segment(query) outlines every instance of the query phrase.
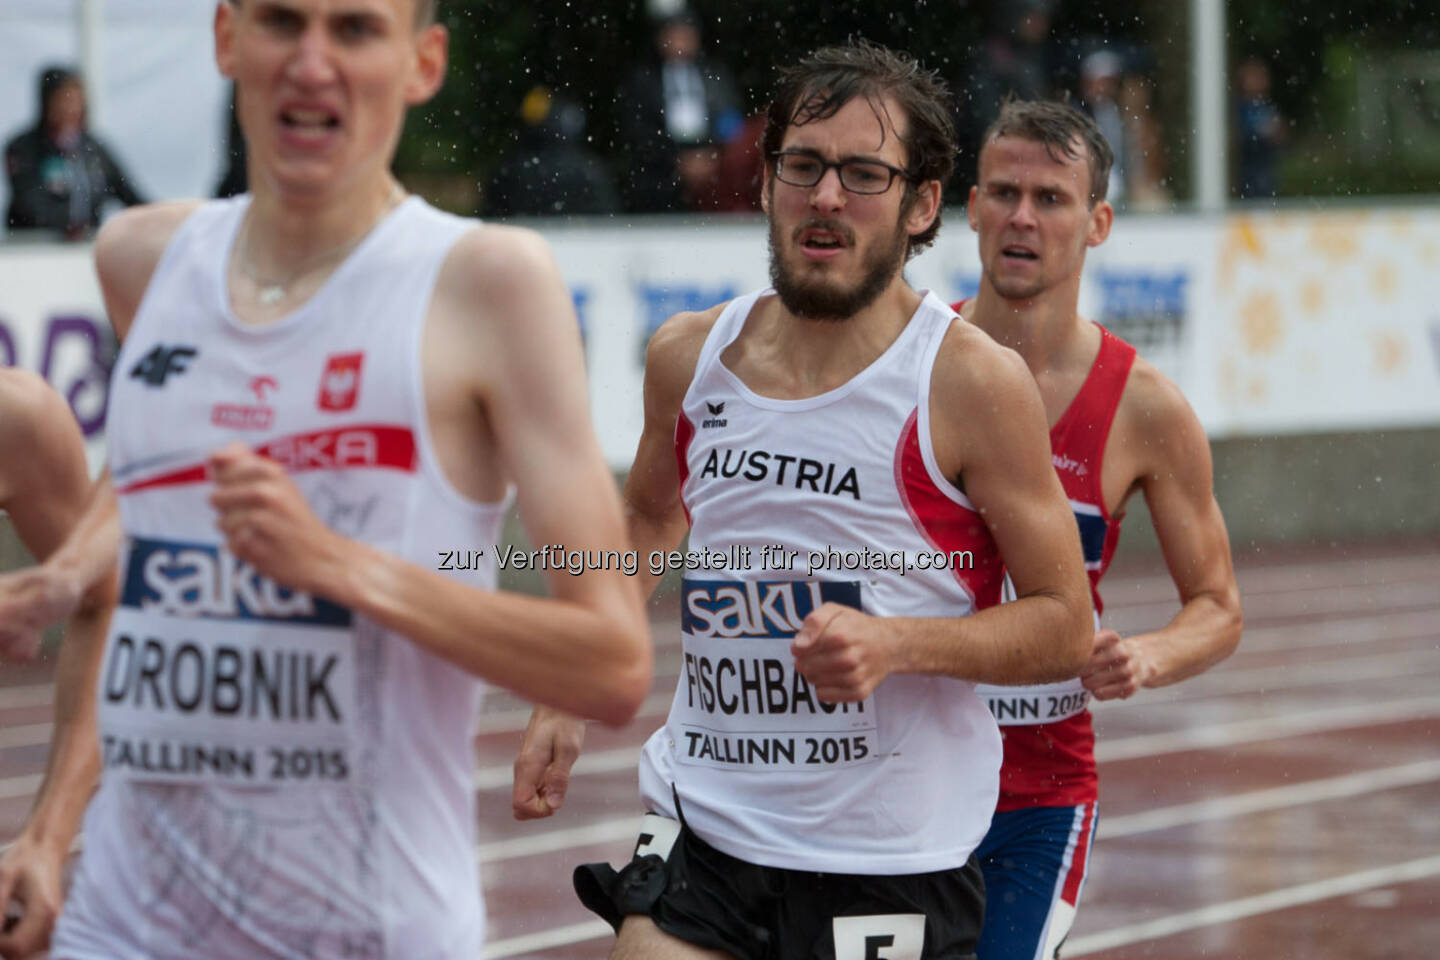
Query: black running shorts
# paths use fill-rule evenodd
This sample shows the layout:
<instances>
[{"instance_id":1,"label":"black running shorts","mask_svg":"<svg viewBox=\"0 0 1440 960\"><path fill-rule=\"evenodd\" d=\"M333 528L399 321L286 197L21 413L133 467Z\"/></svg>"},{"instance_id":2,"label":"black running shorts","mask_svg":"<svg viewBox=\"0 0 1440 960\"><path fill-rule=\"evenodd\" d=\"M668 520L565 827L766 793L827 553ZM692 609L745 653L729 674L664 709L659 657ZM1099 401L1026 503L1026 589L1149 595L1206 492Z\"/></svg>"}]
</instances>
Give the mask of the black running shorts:
<instances>
[{"instance_id":1,"label":"black running shorts","mask_svg":"<svg viewBox=\"0 0 1440 960\"><path fill-rule=\"evenodd\" d=\"M574 883L579 900L618 930L626 915L647 915L665 932L700 947L724 951L741 960L972 960L983 919L984 891L980 869L974 856L961 867L929 873L892 876L821 873L755 865L718 851L677 821L651 814L645 817L633 860L617 873L609 864L585 864L575 868Z\"/></svg>"}]
</instances>

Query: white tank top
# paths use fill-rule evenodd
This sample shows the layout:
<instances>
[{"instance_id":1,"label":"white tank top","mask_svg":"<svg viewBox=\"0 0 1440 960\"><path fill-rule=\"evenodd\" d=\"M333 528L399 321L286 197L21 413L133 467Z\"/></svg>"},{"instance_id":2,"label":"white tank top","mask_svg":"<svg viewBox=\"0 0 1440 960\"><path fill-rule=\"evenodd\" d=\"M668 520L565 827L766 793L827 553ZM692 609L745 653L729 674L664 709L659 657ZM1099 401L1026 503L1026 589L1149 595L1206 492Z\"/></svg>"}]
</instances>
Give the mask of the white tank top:
<instances>
[{"instance_id":1,"label":"white tank top","mask_svg":"<svg viewBox=\"0 0 1440 960\"><path fill-rule=\"evenodd\" d=\"M505 505L469 502L443 478L427 426L420 370L421 334L438 271L456 239L475 224L409 199L386 217L304 306L273 325L247 328L231 315L224 269L249 198L204 205L179 228L155 272L114 369L109 400L109 458L124 530L120 603L111 622L97 696L104 775L85 822L85 848L56 939L56 955L71 958L446 958L479 956L484 924L474 847L473 722L483 689L479 680L326 599L285 590L228 554L208 502L205 456L237 439L284 463L320 520L345 535L434 570L441 552L495 542ZM488 550L483 567L450 576L492 588L496 573Z\"/></svg>"},{"instance_id":2,"label":"white tank top","mask_svg":"<svg viewBox=\"0 0 1440 960\"><path fill-rule=\"evenodd\" d=\"M986 831L996 803L1001 746L996 725L969 682L941 676L892 675L863 704L820 703L795 669L788 645L807 614L824 601L838 601L879 617L958 617L997 602L1001 571L997 550L978 513L936 467L929 426L929 372L954 313L930 294L885 354L841 387L802 401L757 396L719 361L762 293L735 300L723 311L706 339L677 424L677 451L693 561L709 566L686 571L682 590L683 662L669 721L646 742L640 766L641 795L651 810L683 819L704 841L733 856L762 865L823 872L899 875L963 865Z\"/></svg>"}]
</instances>

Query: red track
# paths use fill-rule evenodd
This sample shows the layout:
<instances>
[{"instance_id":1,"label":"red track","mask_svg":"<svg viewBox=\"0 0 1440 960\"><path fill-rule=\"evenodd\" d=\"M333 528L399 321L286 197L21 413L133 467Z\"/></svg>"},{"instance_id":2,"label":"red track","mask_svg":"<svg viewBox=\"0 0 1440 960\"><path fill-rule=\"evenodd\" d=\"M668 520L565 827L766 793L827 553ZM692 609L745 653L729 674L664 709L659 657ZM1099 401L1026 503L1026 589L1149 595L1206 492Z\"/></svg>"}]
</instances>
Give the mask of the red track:
<instances>
[{"instance_id":1,"label":"red track","mask_svg":"<svg viewBox=\"0 0 1440 960\"><path fill-rule=\"evenodd\" d=\"M1388 960L1433 957L1440 932L1440 608L1440 545L1307 553L1243 561L1239 571L1248 625L1239 652L1206 676L1096 708L1101 760L1101 815L1093 869L1065 956L1129 960L1318 958ZM526 717L523 705L503 694L489 699L477 744L482 859L492 938L486 957L604 958L610 941L570 892L570 870L579 861L627 858L638 819L633 757L644 737L661 722L675 678L679 642L673 615L656 616L657 692L638 721L620 732L593 726L566 808L553 820L518 825L509 816L509 768ZM26 811L44 758L50 707L45 670L5 668L0 685L0 838L12 837ZM1152 565L1112 571L1107 580L1107 625L1129 633L1159 625L1175 610L1173 587Z\"/></svg>"}]
</instances>

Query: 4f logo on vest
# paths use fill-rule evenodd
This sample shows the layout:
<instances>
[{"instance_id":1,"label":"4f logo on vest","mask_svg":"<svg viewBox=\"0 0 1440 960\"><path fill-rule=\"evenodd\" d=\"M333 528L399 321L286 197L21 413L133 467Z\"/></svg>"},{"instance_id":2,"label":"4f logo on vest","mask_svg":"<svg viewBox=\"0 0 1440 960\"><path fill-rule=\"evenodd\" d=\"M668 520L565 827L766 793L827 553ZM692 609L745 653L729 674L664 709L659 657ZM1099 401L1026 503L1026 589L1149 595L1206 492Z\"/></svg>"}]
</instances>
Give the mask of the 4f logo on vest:
<instances>
[{"instance_id":1,"label":"4f logo on vest","mask_svg":"<svg viewBox=\"0 0 1440 960\"><path fill-rule=\"evenodd\" d=\"M702 429L707 428L722 428L727 426L728 420L722 417L726 403L722 401L718 403L706 402L706 407L710 416L702 421L701 425Z\"/></svg>"},{"instance_id":2,"label":"4f logo on vest","mask_svg":"<svg viewBox=\"0 0 1440 960\"><path fill-rule=\"evenodd\" d=\"M353 409L357 403L364 357L364 352L333 354L329 356L321 378L317 405L322 411L341 412Z\"/></svg>"},{"instance_id":3,"label":"4f logo on vest","mask_svg":"<svg viewBox=\"0 0 1440 960\"><path fill-rule=\"evenodd\" d=\"M157 344L138 361L129 373L130 378L140 380L150 387L163 387L167 379L172 375L178 375L186 371L189 360L198 355L198 351L195 347L183 345L169 346Z\"/></svg>"}]
</instances>

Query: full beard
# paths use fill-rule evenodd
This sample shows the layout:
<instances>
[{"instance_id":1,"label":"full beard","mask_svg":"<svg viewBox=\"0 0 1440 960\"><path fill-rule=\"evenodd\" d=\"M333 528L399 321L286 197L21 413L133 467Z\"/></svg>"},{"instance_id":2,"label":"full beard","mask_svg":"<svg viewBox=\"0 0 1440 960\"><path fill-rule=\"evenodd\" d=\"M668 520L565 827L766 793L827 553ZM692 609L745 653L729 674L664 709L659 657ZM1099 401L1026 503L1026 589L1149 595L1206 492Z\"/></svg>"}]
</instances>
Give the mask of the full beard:
<instances>
[{"instance_id":1,"label":"full beard","mask_svg":"<svg viewBox=\"0 0 1440 960\"><path fill-rule=\"evenodd\" d=\"M910 237L900 224L889 244L880 243L868 252L861 264L862 276L856 284L848 288L826 278L806 278L788 262L782 252L780 231L772 218L769 231L770 279L784 307L791 313L804 319L843 321L872 304L884 291L903 265ZM813 227L832 229L847 234L842 228L812 220L795 229L793 236L797 239L803 230Z\"/></svg>"}]
</instances>

